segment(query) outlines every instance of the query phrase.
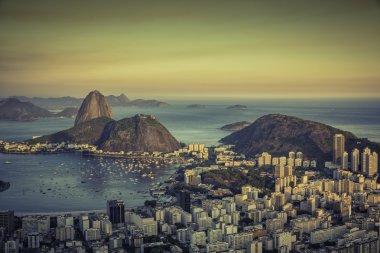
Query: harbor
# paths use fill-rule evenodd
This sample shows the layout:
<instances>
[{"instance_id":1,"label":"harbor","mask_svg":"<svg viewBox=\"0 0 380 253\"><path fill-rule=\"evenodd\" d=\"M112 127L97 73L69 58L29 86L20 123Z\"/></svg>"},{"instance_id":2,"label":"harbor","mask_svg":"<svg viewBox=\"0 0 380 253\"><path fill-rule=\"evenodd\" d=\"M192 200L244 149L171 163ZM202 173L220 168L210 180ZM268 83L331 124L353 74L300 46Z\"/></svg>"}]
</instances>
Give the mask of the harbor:
<instances>
[{"instance_id":1,"label":"harbor","mask_svg":"<svg viewBox=\"0 0 380 253\"><path fill-rule=\"evenodd\" d=\"M0 172L3 181L10 182L10 188L2 194L2 208L15 208L21 212L29 213L34 212L79 211L103 209L104 201L108 199L124 199L129 207L143 205L146 200L153 200L152 191L165 183L176 170L176 165L159 164L155 167L148 167L148 163L134 160L99 157L83 157L79 154L71 154L64 153L45 156L33 155L0 154Z\"/></svg>"}]
</instances>

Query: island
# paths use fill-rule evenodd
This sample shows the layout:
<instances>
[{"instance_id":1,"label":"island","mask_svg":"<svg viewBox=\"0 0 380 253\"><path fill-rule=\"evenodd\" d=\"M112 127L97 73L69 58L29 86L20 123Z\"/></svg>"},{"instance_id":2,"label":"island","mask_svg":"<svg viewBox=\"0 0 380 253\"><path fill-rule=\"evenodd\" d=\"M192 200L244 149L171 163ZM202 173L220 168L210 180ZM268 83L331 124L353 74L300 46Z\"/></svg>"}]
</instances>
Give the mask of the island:
<instances>
[{"instance_id":1,"label":"island","mask_svg":"<svg viewBox=\"0 0 380 253\"><path fill-rule=\"evenodd\" d=\"M143 107L156 107L161 108L170 107L170 103L169 105L168 103L156 100L151 100L139 99L135 99L127 104L127 106Z\"/></svg>"},{"instance_id":2,"label":"island","mask_svg":"<svg viewBox=\"0 0 380 253\"><path fill-rule=\"evenodd\" d=\"M206 105L200 104L191 104L186 107L191 108L197 108L201 109L206 108Z\"/></svg>"},{"instance_id":3,"label":"island","mask_svg":"<svg viewBox=\"0 0 380 253\"><path fill-rule=\"evenodd\" d=\"M39 118L52 117L53 113L43 108L37 106L29 102L23 102L15 98L8 98L0 101L0 120L19 121L31 121L35 120Z\"/></svg>"},{"instance_id":4,"label":"island","mask_svg":"<svg viewBox=\"0 0 380 253\"><path fill-rule=\"evenodd\" d=\"M235 104L237 105L233 105L226 107L226 109L231 110L246 110L249 108L245 105Z\"/></svg>"},{"instance_id":5,"label":"island","mask_svg":"<svg viewBox=\"0 0 380 253\"><path fill-rule=\"evenodd\" d=\"M9 99L16 99L21 102L27 102L31 103L36 106L41 107L48 110L62 110L69 107L74 108L78 108L81 104L85 98L79 98L67 96L63 97L51 97L47 98L39 97L14 96L13 97L9 97ZM106 98L110 106L119 107L126 107L130 106L139 107L166 107L170 106L169 104L158 100L152 99L137 99L131 100L123 93L118 96L114 95L110 95L106 96Z\"/></svg>"},{"instance_id":6,"label":"island","mask_svg":"<svg viewBox=\"0 0 380 253\"><path fill-rule=\"evenodd\" d=\"M227 124L223 126L220 128L221 130L230 131L238 131L250 125L251 123L247 121L239 121L241 122L230 123L232 124Z\"/></svg>"},{"instance_id":7,"label":"island","mask_svg":"<svg viewBox=\"0 0 380 253\"><path fill-rule=\"evenodd\" d=\"M57 113L57 114L54 116L59 117L73 118L77 115L78 111L78 108L76 107L69 107L62 110L62 111Z\"/></svg>"}]
</instances>

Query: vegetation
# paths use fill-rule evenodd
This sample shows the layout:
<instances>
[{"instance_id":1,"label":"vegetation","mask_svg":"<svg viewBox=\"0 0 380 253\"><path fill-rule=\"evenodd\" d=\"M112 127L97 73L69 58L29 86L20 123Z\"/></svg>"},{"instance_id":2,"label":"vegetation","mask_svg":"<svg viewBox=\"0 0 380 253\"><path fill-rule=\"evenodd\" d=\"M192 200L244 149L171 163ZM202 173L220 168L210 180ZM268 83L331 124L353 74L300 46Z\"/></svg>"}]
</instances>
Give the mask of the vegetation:
<instances>
[{"instance_id":1,"label":"vegetation","mask_svg":"<svg viewBox=\"0 0 380 253\"><path fill-rule=\"evenodd\" d=\"M251 185L258 188L262 189L266 191L270 191L274 190L274 182L272 177L266 176L261 176L260 171L256 168L252 168L248 169L248 173L246 174L242 170L234 168L225 169L213 171L209 171L202 174L202 179L204 183L208 183L213 184L218 187L230 189L235 194L240 192L243 185Z\"/></svg>"},{"instance_id":2,"label":"vegetation","mask_svg":"<svg viewBox=\"0 0 380 253\"><path fill-rule=\"evenodd\" d=\"M286 154L290 151L297 151L302 150L305 157L311 160L315 159L320 162L331 160L333 136L338 133L343 134L346 139L346 149L351 150L354 148L362 149L367 146L376 152L380 152L380 143L372 142L367 139L358 138L352 133L342 130L320 123L289 116L277 114L269 114L257 119L253 124L222 139L221 143L235 145L235 151L244 154L248 157L254 157L255 155L264 151L276 156Z\"/></svg>"},{"instance_id":3,"label":"vegetation","mask_svg":"<svg viewBox=\"0 0 380 253\"><path fill-rule=\"evenodd\" d=\"M157 201L155 200L147 200L144 202L144 206L149 207L155 208L157 204Z\"/></svg>"}]
</instances>

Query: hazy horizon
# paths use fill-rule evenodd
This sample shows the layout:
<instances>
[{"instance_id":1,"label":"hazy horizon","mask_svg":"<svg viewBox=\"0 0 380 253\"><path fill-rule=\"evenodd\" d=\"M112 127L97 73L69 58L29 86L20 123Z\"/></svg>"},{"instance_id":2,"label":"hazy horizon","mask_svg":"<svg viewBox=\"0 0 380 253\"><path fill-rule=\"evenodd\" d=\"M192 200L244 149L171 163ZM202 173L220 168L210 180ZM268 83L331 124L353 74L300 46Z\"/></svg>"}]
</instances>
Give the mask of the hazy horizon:
<instances>
[{"instance_id":1,"label":"hazy horizon","mask_svg":"<svg viewBox=\"0 0 380 253\"><path fill-rule=\"evenodd\" d=\"M2 0L0 4L0 80L1 96L67 96L84 97L90 90L97 89L106 94L118 94L122 92L133 98L150 98L154 99L202 97L211 99L228 97L241 98L380 98L380 3L374 0L360 0L312 1L292 0L279 2L274 0L258 1L176 1L172 0L160 1L66 1L62 2L43 0L34 1L16 0Z\"/></svg>"},{"instance_id":2,"label":"hazy horizon","mask_svg":"<svg viewBox=\"0 0 380 253\"><path fill-rule=\"evenodd\" d=\"M217 101L233 101L237 102L237 100L242 101L263 101L267 100L290 101L294 100L295 101L320 101L327 100L334 101L332 100L341 101L363 101L367 100L369 101L373 100L377 101L379 97L375 96L339 96L335 95L315 96L304 94L299 94L296 96L286 95L288 96L281 96L281 94L275 95L261 94L254 96L247 95L238 96L234 95L230 96L222 95L202 94L196 95L171 95L167 96L163 95L157 95L145 93L139 94L133 94L126 92L119 91L111 92L104 92L98 89L93 89L79 94L70 94L58 93L50 95L38 95L39 93L28 95L24 93L9 95L0 94L0 99L12 97L17 97L40 98L46 99L51 98L58 98L69 97L81 99L85 98L92 90L97 90L105 96L109 96L111 95L118 96L124 94L131 100L137 99L154 100L177 102L189 102L193 101L194 103L198 102Z\"/></svg>"}]
</instances>

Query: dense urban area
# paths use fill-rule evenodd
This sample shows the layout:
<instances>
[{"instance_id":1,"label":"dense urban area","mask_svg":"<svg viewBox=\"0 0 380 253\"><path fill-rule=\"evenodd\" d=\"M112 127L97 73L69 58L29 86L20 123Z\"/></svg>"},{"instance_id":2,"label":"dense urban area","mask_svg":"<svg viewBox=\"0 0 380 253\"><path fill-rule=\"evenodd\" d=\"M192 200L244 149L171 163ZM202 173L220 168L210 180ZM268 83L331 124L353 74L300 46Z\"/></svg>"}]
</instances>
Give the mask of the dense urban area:
<instances>
[{"instance_id":1,"label":"dense urban area","mask_svg":"<svg viewBox=\"0 0 380 253\"><path fill-rule=\"evenodd\" d=\"M285 156L274 156L266 152L259 154L253 160L232 151L232 146L225 145L207 148L202 144L191 144L171 153L103 153L90 145L51 144L38 144L32 145L4 142L0 143L1 152L12 153L81 152L85 155L102 155L132 157L149 160L156 158L173 160L181 164L171 179L150 189L152 199L146 201L143 207L127 208L123 200L110 200L105 203L106 212L63 213L58 215L35 215L15 216L15 210L0 211L0 230L1 252L95 252L246 252L250 253L273 252L284 253L288 252L365 253L379 253L380 209L380 185L377 181L378 155L369 149L345 151L345 136L336 133L333 142L333 161L322 162L307 159L301 151L291 152Z\"/></svg>"}]
</instances>

